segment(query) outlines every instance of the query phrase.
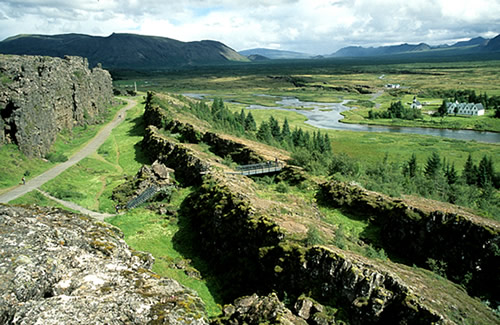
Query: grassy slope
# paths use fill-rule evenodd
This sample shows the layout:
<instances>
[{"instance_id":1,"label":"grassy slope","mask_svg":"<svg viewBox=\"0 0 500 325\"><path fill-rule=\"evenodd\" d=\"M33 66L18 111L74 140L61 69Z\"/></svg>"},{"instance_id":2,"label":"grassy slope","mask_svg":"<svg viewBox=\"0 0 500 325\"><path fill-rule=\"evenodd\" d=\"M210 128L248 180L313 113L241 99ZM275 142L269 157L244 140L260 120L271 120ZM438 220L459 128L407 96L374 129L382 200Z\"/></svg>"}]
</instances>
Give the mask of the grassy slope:
<instances>
[{"instance_id":1,"label":"grassy slope","mask_svg":"<svg viewBox=\"0 0 500 325\"><path fill-rule=\"evenodd\" d=\"M19 184L22 177L25 173L29 173L26 178L27 180L42 173L55 165L55 164L40 158L30 158L21 153L15 145L5 145L0 147L0 192L3 192L12 187ZM52 147L51 152L57 155L64 155L68 158L76 152L98 133L97 132L105 125L104 124L76 127L71 131L65 130L60 133ZM125 105L123 104L110 108L104 123L111 121L117 111Z\"/></svg>"},{"instance_id":2,"label":"grassy slope","mask_svg":"<svg viewBox=\"0 0 500 325\"><path fill-rule=\"evenodd\" d=\"M86 158L43 186L44 190L59 198L74 202L88 209L104 212L114 213L114 203L111 199L112 189L123 182L126 175L133 176L144 163L149 163L144 156L140 148L140 144L144 127L142 123L143 105L139 105L128 111L126 120L113 130L111 135L105 143L91 156ZM127 244L137 250L150 252L156 260L152 270L158 274L172 278L189 287L196 290L205 303L208 315L213 316L220 314L220 308L211 293L206 280L187 276L183 270L178 268L176 264L190 264L186 257L175 248L173 238L179 233L179 225L175 219L170 220L144 209L135 209L124 214L106 220L120 228L124 233ZM38 192L31 192L12 203L19 204L34 204L54 206L60 206L48 200ZM189 193L189 188L175 195L173 205L178 206L185 196Z\"/></svg>"}]
</instances>

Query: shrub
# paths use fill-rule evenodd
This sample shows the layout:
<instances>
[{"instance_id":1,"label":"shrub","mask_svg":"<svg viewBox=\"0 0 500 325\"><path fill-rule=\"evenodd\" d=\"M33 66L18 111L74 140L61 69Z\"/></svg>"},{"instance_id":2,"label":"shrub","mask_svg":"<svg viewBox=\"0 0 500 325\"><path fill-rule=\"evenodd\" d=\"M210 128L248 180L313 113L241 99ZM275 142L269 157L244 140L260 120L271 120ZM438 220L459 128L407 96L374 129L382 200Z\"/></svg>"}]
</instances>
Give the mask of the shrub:
<instances>
[{"instance_id":1,"label":"shrub","mask_svg":"<svg viewBox=\"0 0 500 325\"><path fill-rule=\"evenodd\" d=\"M46 155L46 159L53 163L64 162L68 160L68 157L65 155L61 153L50 153Z\"/></svg>"}]
</instances>

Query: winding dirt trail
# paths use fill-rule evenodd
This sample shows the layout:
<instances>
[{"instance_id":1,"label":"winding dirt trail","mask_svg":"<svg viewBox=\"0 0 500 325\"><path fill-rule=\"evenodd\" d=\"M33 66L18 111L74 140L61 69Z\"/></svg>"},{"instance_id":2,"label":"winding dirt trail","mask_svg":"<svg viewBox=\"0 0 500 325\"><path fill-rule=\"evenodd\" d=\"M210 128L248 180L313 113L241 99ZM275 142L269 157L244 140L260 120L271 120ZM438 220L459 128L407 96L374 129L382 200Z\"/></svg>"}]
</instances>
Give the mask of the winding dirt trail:
<instances>
[{"instance_id":1,"label":"winding dirt trail","mask_svg":"<svg viewBox=\"0 0 500 325\"><path fill-rule=\"evenodd\" d=\"M136 101L132 99L124 99L128 102L126 106L116 113L115 118L101 129L95 137L91 140L79 151L72 156L65 162L55 166L38 176L31 179L24 185L20 185L7 192L0 195L0 203L7 203L29 192L39 188L48 181L56 177L64 171L96 151L105 141L110 135L112 130L124 120L127 111L137 105ZM110 215L102 214L85 209L73 203L56 199L59 203L85 214L89 214L100 219ZM47 193L42 192L47 197ZM52 199L56 198L48 196Z\"/></svg>"}]
</instances>

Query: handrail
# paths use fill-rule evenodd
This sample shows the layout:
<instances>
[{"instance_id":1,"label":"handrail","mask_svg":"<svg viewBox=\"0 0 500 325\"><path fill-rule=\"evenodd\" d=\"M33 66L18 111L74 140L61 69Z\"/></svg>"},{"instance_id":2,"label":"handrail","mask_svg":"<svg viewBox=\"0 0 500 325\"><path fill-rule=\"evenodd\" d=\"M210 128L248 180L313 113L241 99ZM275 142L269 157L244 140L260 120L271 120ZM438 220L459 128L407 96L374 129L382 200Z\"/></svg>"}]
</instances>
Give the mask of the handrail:
<instances>
[{"instance_id":1,"label":"handrail","mask_svg":"<svg viewBox=\"0 0 500 325\"><path fill-rule=\"evenodd\" d=\"M127 209L131 209L146 201L155 195L158 190L158 188L154 185L151 186L145 190L139 195L127 203L126 207Z\"/></svg>"}]
</instances>

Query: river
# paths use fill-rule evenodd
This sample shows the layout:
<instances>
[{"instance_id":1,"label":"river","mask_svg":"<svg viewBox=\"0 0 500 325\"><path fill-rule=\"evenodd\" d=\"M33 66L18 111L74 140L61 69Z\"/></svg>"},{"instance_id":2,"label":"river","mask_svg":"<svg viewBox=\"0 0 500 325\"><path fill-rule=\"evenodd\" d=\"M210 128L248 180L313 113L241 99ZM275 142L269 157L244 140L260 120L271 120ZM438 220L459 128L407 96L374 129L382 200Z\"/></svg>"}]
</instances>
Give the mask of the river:
<instances>
[{"instance_id":1,"label":"river","mask_svg":"<svg viewBox=\"0 0 500 325\"><path fill-rule=\"evenodd\" d=\"M378 126L346 123L341 122L342 117L341 112L352 109L352 108L344 105L347 101L340 103L305 102L293 97L286 97L270 96L277 98L276 105L272 107L259 105L250 105L245 108L250 109L263 109L284 110L299 113L307 117L306 123L319 128L349 131L374 132L384 132L414 134L437 136L461 140L491 143L500 143L500 133L480 131L447 129L408 127ZM201 94L184 94L184 95L200 99L205 97ZM260 96L269 96L267 95L257 95Z\"/></svg>"}]
</instances>

